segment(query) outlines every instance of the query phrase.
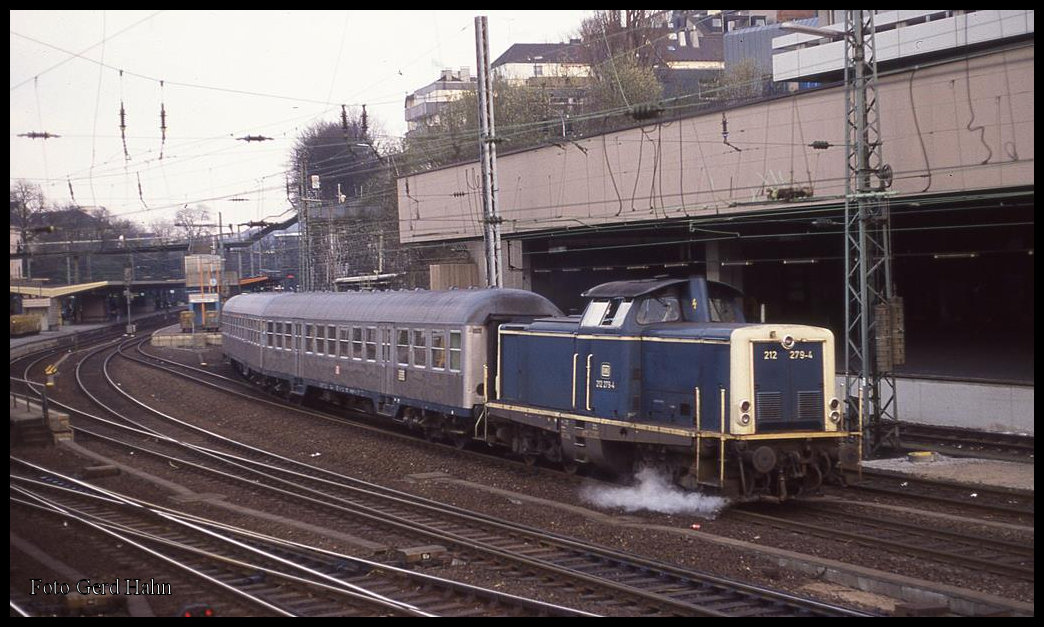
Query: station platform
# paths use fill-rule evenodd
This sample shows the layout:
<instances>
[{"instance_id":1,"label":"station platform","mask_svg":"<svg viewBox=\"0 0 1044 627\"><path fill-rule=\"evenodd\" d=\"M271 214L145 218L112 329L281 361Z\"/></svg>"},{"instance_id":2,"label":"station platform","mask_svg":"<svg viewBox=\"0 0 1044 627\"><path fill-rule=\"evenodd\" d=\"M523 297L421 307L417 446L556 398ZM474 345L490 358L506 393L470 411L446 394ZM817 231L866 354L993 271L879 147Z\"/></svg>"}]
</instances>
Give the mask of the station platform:
<instances>
[{"instance_id":1,"label":"station platform","mask_svg":"<svg viewBox=\"0 0 1044 627\"><path fill-rule=\"evenodd\" d=\"M72 439L72 432L69 425L69 415L49 407L45 413L39 401L10 393L9 442L14 445L41 446Z\"/></svg>"},{"instance_id":2,"label":"station platform","mask_svg":"<svg viewBox=\"0 0 1044 627\"><path fill-rule=\"evenodd\" d=\"M114 330L125 331L127 324L123 322L103 322L101 323L67 324L31 335L10 338L10 358L14 359L29 351L55 346L62 342L78 336L88 336L102 333L109 329ZM146 314L134 318L132 322L136 327L140 327L155 320L168 318L176 321L177 311L165 311Z\"/></svg>"},{"instance_id":3,"label":"station platform","mask_svg":"<svg viewBox=\"0 0 1044 627\"><path fill-rule=\"evenodd\" d=\"M209 346L221 346L223 336L218 332L206 332L200 331L192 333L183 332L179 323L159 329L153 332L150 342L152 346L175 348L203 348Z\"/></svg>"},{"instance_id":4,"label":"station platform","mask_svg":"<svg viewBox=\"0 0 1044 627\"><path fill-rule=\"evenodd\" d=\"M1011 462L977 458L959 457L950 457L932 453L930 456L907 456L885 459L867 460L862 463L862 467L918 478L967 484L972 490L976 485L1034 492L1034 463Z\"/></svg>"}]
</instances>

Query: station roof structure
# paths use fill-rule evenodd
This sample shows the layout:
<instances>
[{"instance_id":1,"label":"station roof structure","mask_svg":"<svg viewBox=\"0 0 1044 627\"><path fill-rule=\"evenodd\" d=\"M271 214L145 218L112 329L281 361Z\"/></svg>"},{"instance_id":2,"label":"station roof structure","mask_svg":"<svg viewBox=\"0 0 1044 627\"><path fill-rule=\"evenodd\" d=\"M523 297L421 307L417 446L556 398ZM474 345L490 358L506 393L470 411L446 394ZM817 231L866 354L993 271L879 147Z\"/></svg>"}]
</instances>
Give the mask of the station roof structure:
<instances>
[{"instance_id":1,"label":"station roof structure","mask_svg":"<svg viewBox=\"0 0 1044 627\"><path fill-rule=\"evenodd\" d=\"M106 288L125 288L127 284L123 281L98 281L88 283L54 286L45 286L39 283L33 284L22 282L10 285L10 293L39 298L56 298L99 290ZM165 287L176 288L185 286L185 279L167 279L163 280L140 280L131 282L131 287Z\"/></svg>"}]
</instances>

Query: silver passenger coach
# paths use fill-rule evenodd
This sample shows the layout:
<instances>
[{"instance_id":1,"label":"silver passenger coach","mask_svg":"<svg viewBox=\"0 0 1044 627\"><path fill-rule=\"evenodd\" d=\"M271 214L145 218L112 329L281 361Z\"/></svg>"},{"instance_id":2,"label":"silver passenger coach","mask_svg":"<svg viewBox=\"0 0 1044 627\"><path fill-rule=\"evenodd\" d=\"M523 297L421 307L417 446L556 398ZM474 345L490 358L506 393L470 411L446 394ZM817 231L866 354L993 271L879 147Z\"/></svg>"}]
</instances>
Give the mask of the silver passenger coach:
<instances>
[{"instance_id":1,"label":"silver passenger coach","mask_svg":"<svg viewBox=\"0 0 1044 627\"><path fill-rule=\"evenodd\" d=\"M243 374L286 395L316 394L330 401L391 417L415 427L445 431L453 423L450 431L459 432L472 428L474 414L485 401L489 381L494 381L496 372L490 372L486 364L495 364L497 325L562 314L548 299L530 292L510 289L469 289L440 291L334 293L270 293L236 295L225 304L222 314L225 353Z\"/></svg>"}]
</instances>

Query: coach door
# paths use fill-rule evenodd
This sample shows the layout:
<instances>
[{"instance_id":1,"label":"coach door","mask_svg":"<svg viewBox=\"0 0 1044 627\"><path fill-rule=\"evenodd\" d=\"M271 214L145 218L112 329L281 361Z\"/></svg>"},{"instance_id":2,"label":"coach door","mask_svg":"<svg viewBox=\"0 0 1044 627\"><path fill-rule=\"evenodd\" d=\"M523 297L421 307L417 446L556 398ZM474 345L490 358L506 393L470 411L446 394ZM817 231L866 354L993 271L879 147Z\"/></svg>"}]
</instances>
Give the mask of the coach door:
<instances>
[{"instance_id":1,"label":"coach door","mask_svg":"<svg viewBox=\"0 0 1044 627\"><path fill-rule=\"evenodd\" d=\"M396 369L393 360L393 328L391 323L383 323L375 331L379 336L380 341L379 352L376 365L379 373L380 381L380 391L382 395L392 395L395 389L394 382L394 378L396 375Z\"/></svg>"},{"instance_id":2,"label":"coach door","mask_svg":"<svg viewBox=\"0 0 1044 627\"><path fill-rule=\"evenodd\" d=\"M293 322L293 335L291 339L292 343L294 360L293 369L294 376L298 379L302 379L303 361L303 326L301 322Z\"/></svg>"}]
</instances>

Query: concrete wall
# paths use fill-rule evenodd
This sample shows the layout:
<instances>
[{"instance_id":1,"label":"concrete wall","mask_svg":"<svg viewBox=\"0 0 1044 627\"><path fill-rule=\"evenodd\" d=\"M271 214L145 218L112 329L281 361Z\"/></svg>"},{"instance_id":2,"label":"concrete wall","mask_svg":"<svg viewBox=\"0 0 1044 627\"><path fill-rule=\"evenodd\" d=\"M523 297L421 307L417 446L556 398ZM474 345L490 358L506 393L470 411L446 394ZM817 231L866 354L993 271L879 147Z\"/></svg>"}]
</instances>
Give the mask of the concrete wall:
<instances>
[{"instance_id":1,"label":"concrete wall","mask_svg":"<svg viewBox=\"0 0 1044 627\"><path fill-rule=\"evenodd\" d=\"M847 172L844 88L797 92L793 96L726 110L729 145L724 144L722 111L498 157L499 204L505 239L516 233L582 228L659 219L689 219L733 213L843 202ZM918 196L1034 185L1034 49L1031 45L883 76L878 89L883 160L895 172L891 193L912 199ZM482 240L482 188L479 162L399 178L398 182L399 232L404 243L473 238ZM786 188L805 188L812 196L788 203L769 198L771 190ZM827 150L811 148L813 141L829 142Z\"/></svg>"},{"instance_id":2,"label":"concrete wall","mask_svg":"<svg viewBox=\"0 0 1044 627\"><path fill-rule=\"evenodd\" d=\"M896 397L897 416L900 421L928 425L953 427L1002 433L1034 434L1034 387L1029 386L929 380L925 379L896 379ZM837 377L837 398L843 398L844 377Z\"/></svg>"},{"instance_id":3,"label":"concrete wall","mask_svg":"<svg viewBox=\"0 0 1044 627\"><path fill-rule=\"evenodd\" d=\"M970 429L1007 433L1034 434L1034 390L1032 386L1020 386L950 382L915 379L899 379L897 383L899 417L902 421L934 425L944 425Z\"/></svg>"}]
</instances>

